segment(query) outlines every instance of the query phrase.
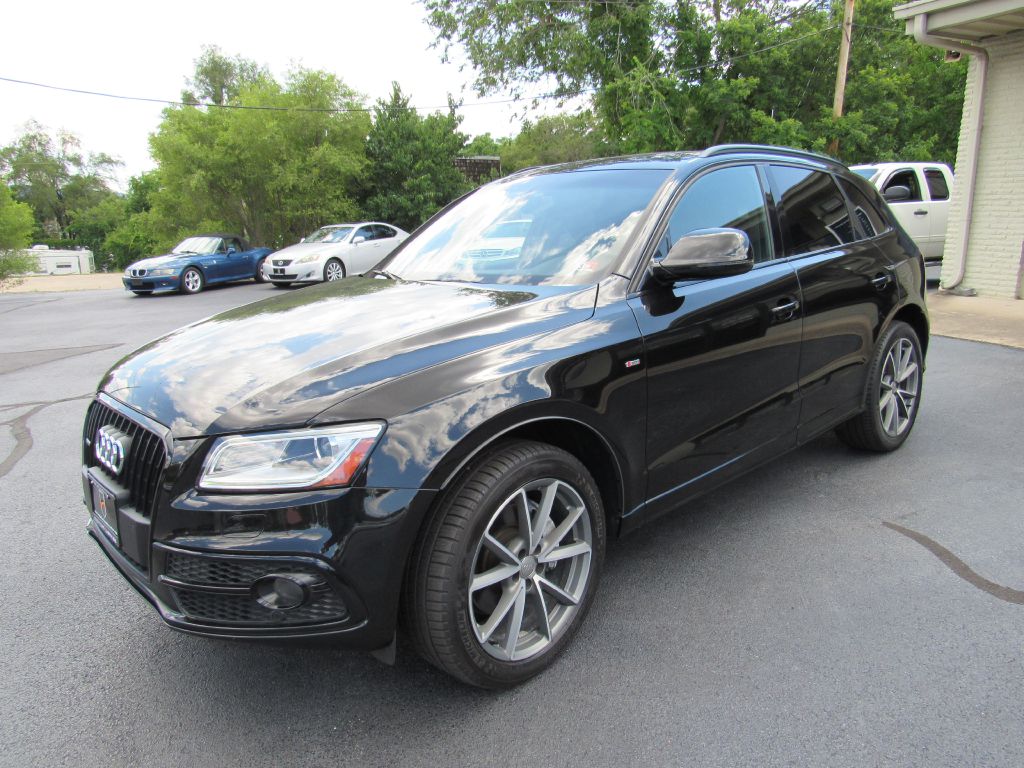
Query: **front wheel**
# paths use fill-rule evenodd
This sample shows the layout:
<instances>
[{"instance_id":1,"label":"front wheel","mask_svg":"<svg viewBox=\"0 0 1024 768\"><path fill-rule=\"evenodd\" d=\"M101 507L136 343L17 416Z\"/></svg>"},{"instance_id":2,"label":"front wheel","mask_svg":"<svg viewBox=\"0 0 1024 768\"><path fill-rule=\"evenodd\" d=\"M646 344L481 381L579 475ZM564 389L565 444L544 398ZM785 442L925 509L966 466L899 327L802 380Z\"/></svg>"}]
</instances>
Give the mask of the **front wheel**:
<instances>
[{"instance_id":1,"label":"front wheel","mask_svg":"<svg viewBox=\"0 0 1024 768\"><path fill-rule=\"evenodd\" d=\"M332 258L325 264L323 276L324 281L335 281L343 279L346 275L345 267L339 260Z\"/></svg>"},{"instance_id":2,"label":"front wheel","mask_svg":"<svg viewBox=\"0 0 1024 768\"><path fill-rule=\"evenodd\" d=\"M181 292L188 294L195 294L200 292L204 286L204 279L202 274L196 267L190 267L185 270L181 277Z\"/></svg>"},{"instance_id":3,"label":"front wheel","mask_svg":"<svg viewBox=\"0 0 1024 768\"><path fill-rule=\"evenodd\" d=\"M587 469L573 456L548 444L521 441L505 443L469 468L443 498L414 554L406 585L405 618L418 651L431 663L466 683L486 688L507 688L526 681L548 667L569 642L586 615L598 585L605 543L605 520L600 496Z\"/></svg>"},{"instance_id":4,"label":"front wheel","mask_svg":"<svg viewBox=\"0 0 1024 768\"><path fill-rule=\"evenodd\" d=\"M851 446L859 449L883 452L895 450L906 440L912 430L919 409L923 380L923 357L919 340L913 328L905 323L896 320L888 329L878 343L868 371L865 399L866 407L862 413L839 426L836 431L841 440Z\"/></svg>"}]
</instances>

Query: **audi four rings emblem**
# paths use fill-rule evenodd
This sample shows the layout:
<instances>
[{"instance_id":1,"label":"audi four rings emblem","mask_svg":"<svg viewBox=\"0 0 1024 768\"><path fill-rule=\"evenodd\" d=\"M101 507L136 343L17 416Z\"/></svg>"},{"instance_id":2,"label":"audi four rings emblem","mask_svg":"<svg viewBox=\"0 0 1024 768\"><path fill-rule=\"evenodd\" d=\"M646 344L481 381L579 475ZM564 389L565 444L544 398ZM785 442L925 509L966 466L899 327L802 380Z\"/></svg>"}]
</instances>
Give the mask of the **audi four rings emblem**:
<instances>
[{"instance_id":1,"label":"audi four rings emblem","mask_svg":"<svg viewBox=\"0 0 1024 768\"><path fill-rule=\"evenodd\" d=\"M94 448L95 456L99 463L118 476L124 467L130 446L131 438L111 425L106 425L97 430Z\"/></svg>"}]
</instances>

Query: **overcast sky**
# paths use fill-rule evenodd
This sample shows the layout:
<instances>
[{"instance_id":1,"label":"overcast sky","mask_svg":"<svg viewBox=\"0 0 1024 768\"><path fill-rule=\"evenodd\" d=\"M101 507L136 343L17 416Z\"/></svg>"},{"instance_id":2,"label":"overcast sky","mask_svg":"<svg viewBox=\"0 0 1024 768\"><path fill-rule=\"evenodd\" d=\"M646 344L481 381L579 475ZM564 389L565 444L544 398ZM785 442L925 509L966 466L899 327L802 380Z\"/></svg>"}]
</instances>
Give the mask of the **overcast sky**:
<instances>
[{"instance_id":1,"label":"overcast sky","mask_svg":"<svg viewBox=\"0 0 1024 768\"><path fill-rule=\"evenodd\" d=\"M496 137L517 133L523 104L472 104L503 98L499 94L479 99L471 92L472 70L459 71L458 63L442 64L440 50L429 48L434 38L422 5L412 0L307 0L303 2L231 2L179 0L170 3L63 0L6 3L0 45L0 76L70 88L171 100L178 99L203 45L215 44L227 55L240 55L268 66L279 79L293 64L333 72L372 102L389 94L391 81L398 81L416 106L443 106L449 93L464 100L462 131L472 135L489 132ZM110 153L125 162L121 181L152 166L146 137L159 126L161 105L60 92L0 81L0 145L9 144L32 118L51 129L65 129L79 136L86 151Z\"/></svg>"}]
</instances>

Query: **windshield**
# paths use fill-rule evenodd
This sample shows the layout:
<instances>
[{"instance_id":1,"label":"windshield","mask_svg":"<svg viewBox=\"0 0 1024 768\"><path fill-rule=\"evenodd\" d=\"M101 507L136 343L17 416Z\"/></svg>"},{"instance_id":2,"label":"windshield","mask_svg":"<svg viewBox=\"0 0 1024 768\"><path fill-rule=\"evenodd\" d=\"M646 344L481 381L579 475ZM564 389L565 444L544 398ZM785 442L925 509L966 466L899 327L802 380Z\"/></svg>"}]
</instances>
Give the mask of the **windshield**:
<instances>
[{"instance_id":1,"label":"windshield","mask_svg":"<svg viewBox=\"0 0 1024 768\"><path fill-rule=\"evenodd\" d=\"M328 226L319 229L304 239L304 243L316 243L320 242L327 243L334 243L342 241L352 231L353 227L349 226Z\"/></svg>"},{"instance_id":2,"label":"windshield","mask_svg":"<svg viewBox=\"0 0 1024 768\"><path fill-rule=\"evenodd\" d=\"M648 204L670 172L663 169L622 170L606 169L543 174L487 185L462 201L416 235L387 265L387 271L403 279L534 285L563 285L588 284L600 280L617 266L621 250Z\"/></svg>"},{"instance_id":3,"label":"windshield","mask_svg":"<svg viewBox=\"0 0 1024 768\"><path fill-rule=\"evenodd\" d=\"M875 176L879 169L873 166L865 166L867 167L851 168L853 172L869 180Z\"/></svg>"},{"instance_id":4,"label":"windshield","mask_svg":"<svg viewBox=\"0 0 1024 768\"><path fill-rule=\"evenodd\" d=\"M208 236L188 237L172 249L172 254L209 254L216 253L221 243L221 238Z\"/></svg>"}]
</instances>

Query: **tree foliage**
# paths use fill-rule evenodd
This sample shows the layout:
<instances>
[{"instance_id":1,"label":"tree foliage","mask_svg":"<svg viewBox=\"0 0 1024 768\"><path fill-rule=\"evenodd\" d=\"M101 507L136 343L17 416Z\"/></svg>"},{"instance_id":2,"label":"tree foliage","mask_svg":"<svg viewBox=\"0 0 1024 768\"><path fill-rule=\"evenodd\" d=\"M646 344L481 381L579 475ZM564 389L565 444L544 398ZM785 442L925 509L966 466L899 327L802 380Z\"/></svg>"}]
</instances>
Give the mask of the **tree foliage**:
<instances>
[{"instance_id":1,"label":"tree foliage","mask_svg":"<svg viewBox=\"0 0 1024 768\"><path fill-rule=\"evenodd\" d=\"M528 85L550 85L552 97L588 96L612 151L631 152L704 147L715 143L759 141L822 149L838 138L842 158L848 162L929 156L932 160L953 161L965 80L965 65L943 63L942 52L916 44L893 17L890 0L862 0L857 4L844 117L836 119L831 114L843 2L742 0L618 0L614 2L499 2L495 0L422 0L441 46L463 45L478 72L476 86L481 95L503 89L524 94Z\"/></svg>"},{"instance_id":2,"label":"tree foliage","mask_svg":"<svg viewBox=\"0 0 1024 768\"><path fill-rule=\"evenodd\" d=\"M458 131L460 120L451 104L447 114L437 113L421 117L410 105L408 97L403 94L398 84L394 83L389 100L379 100L374 110L373 126L366 141L368 187L366 209L369 218L388 221L408 230L413 229L444 205L473 187L463 174L455 168L453 160L461 154L466 143L466 137Z\"/></svg>"},{"instance_id":3,"label":"tree foliage","mask_svg":"<svg viewBox=\"0 0 1024 768\"><path fill-rule=\"evenodd\" d=\"M32 210L27 204L16 201L7 185L0 183L0 287L4 286L12 276L33 269L34 260L31 256L18 252L29 244L29 240L34 224Z\"/></svg>"},{"instance_id":4,"label":"tree foliage","mask_svg":"<svg viewBox=\"0 0 1024 768\"><path fill-rule=\"evenodd\" d=\"M356 217L360 211L355 192L365 164L364 139L370 128L369 117L359 109L360 97L332 74L300 69L292 72L283 85L259 70L250 79L233 83L238 95L229 98L228 108L177 107L166 109L159 129L151 138L151 153L159 165L160 188L151 196L156 218L175 222L180 231L216 226L238 231L254 242L276 245L292 242L325 222ZM243 77L249 77L250 69L243 68Z\"/></svg>"}]
</instances>

